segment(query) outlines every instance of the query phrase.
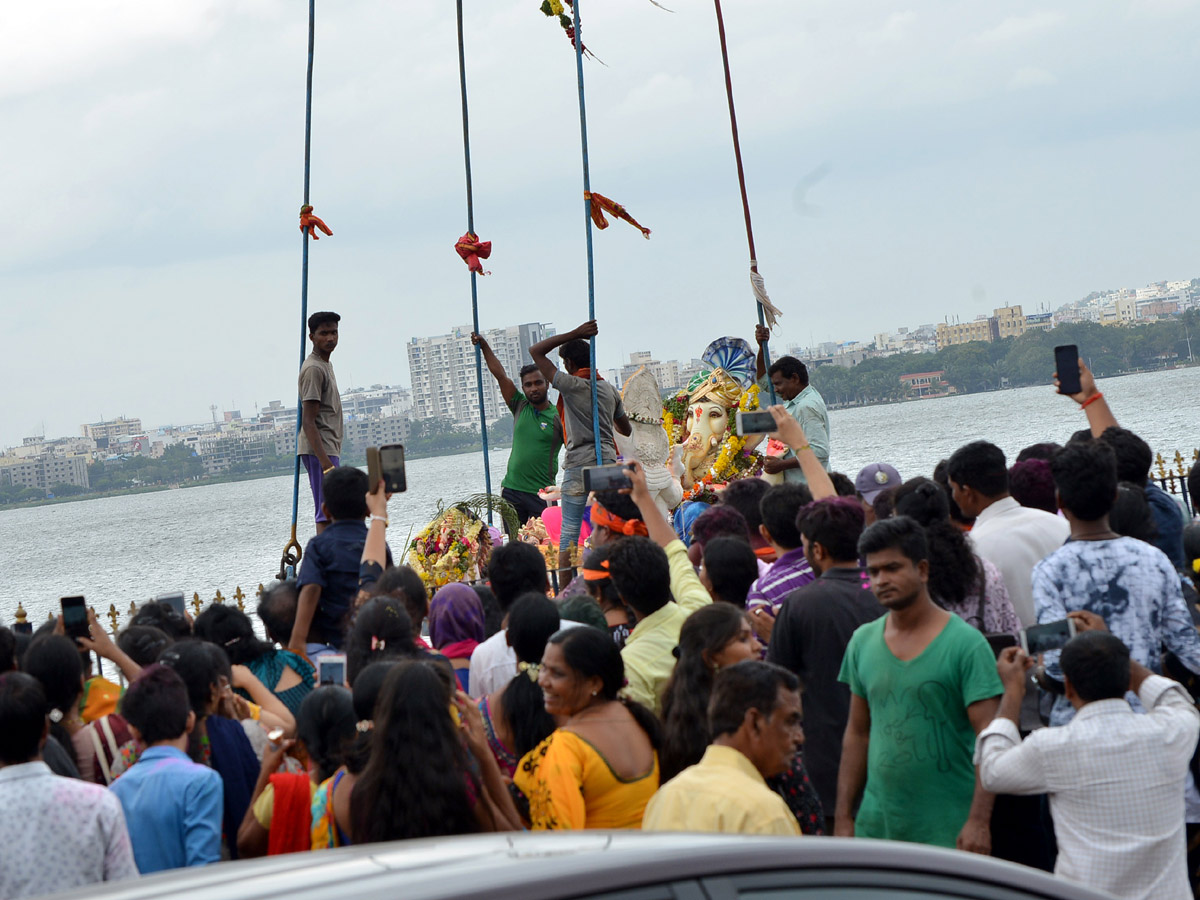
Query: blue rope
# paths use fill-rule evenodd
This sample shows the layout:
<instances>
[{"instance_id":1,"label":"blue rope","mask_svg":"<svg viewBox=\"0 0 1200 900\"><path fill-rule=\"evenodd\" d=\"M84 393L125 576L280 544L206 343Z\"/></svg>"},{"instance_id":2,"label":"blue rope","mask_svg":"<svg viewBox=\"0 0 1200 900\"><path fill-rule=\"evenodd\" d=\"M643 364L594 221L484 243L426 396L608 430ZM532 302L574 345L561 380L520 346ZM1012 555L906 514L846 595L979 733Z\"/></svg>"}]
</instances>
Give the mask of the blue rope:
<instances>
[{"instance_id":1,"label":"blue rope","mask_svg":"<svg viewBox=\"0 0 1200 900\"><path fill-rule=\"evenodd\" d=\"M467 89L466 81L462 0L456 0L457 18L458 56L460 75L460 88L462 111L463 137L466 183L467 219L467 231L474 234L472 173L471 168ZM481 347L475 346L475 359L479 403L485 483L487 497L488 525L493 524L492 490L490 470L489 445L482 372L483 366ZM470 274L473 327L474 333L480 333L476 272L472 270Z\"/></svg>"},{"instance_id":2,"label":"blue rope","mask_svg":"<svg viewBox=\"0 0 1200 900\"><path fill-rule=\"evenodd\" d=\"M312 109L312 84L315 29L315 0L309 0L308 50L306 86L303 194L303 205L309 205L310 194L311 129ZM307 230L302 230L301 311L301 318L299 359L301 367L307 355L307 328L309 237ZM298 505L300 474L300 458L297 451L294 469L291 528L294 542L298 521ZM297 446L302 426L302 403L298 391L296 432ZM301 553L297 547L297 560Z\"/></svg>"},{"instance_id":3,"label":"blue rope","mask_svg":"<svg viewBox=\"0 0 1200 900\"><path fill-rule=\"evenodd\" d=\"M581 139L584 192L590 195L590 178L583 66L583 43L581 21L580 0L575 0L573 6ZM597 385L596 339L594 335L589 339L590 355L590 379L595 457L597 466L602 464L602 454L599 418ZM585 195L584 202L588 288L588 300L589 320L596 319L595 308L594 261L591 208L590 199Z\"/></svg>"}]
</instances>

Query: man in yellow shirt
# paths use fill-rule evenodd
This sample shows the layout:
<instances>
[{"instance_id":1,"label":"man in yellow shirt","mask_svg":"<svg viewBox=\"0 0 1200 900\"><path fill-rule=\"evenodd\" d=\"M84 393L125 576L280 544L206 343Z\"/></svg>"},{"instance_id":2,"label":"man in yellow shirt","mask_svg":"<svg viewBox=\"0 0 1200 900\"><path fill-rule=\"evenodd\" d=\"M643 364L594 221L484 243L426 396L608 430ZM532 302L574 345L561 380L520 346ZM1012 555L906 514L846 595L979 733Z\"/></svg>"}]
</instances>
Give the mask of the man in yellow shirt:
<instances>
[{"instance_id":1,"label":"man in yellow shirt","mask_svg":"<svg viewBox=\"0 0 1200 900\"><path fill-rule=\"evenodd\" d=\"M712 602L711 596L700 581L687 557L687 550L656 506L648 489L641 464L635 461L625 470L634 486L629 492L642 515L650 538L626 537L613 546L608 562L612 582L623 602L634 612L636 624L621 652L628 684L623 694L661 716L661 699L676 662L674 653L683 623L692 612Z\"/></svg>"},{"instance_id":2,"label":"man in yellow shirt","mask_svg":"<svg viewBox=\"0 0 1200 900\"><path fill-rule=\"evenodd\" d=\"M642 830L797 836L802 834L796 819L782 798L768 787L765 780L787 770L803 742L799 681L790 671L760 661L744 661L721 671L716 677L708 713L710 731L715 737L699 763L687 768L664 786L648 802L643 821Z\"/></svg>"}]
</instances>

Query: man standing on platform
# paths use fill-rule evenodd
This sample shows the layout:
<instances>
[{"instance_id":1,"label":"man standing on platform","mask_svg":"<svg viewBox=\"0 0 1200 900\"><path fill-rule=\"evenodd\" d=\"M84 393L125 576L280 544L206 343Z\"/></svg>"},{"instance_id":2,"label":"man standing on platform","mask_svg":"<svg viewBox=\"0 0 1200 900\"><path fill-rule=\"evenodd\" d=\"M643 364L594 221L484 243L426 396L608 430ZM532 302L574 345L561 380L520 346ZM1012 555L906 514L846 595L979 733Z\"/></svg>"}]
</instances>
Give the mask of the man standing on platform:
<instances>
[{"instance_id":1,"label":"man standing on platform","mask_svg":"<svg viewBox=\"0 0 1200 900\"><path fill-rule=\"evenodd\" d=\"M315 517L317 534L322 532L328 523L322 508L324 475L339 466L343 427L343 419L339 390L329 356L338 345L340 314L323 311L314 313L308 319L309 335L313 348L301 366L298 379L298 394L302 409L302 425L297 438L297 453L308 474L316 512Z\"/></svg>"},{"instance_id":2,"label":"man standing on platform","mask_svg":"<svg viewBox=\"0 0 1200 900\"><path fill-rule=\"evenodd\" d=\"M764 345L769 341L770 331L760 324L754 333L758 344L757 375L763 406L771 389L790 415L798 421L814 453L824 469L829 472L830 444L830 427L825 401L810 383L807 367L795 357L785 356L778 359L768 369L765 363ZM767 474L783 473L785 481L805 484L806 480L794 451L790 447L782 457L766 457L763 470Z\"/></svg>"},{"instance_id":3,"label":"man standing on platform","mask_svg":"<svg viewBox=\"0 0 1200 900\"><path fill-rule=\"evenodd\" d=\"M555 484L559 449L563 443L563 426L557 412L548 401L548 382L536 364L524 366L519 373L521 389L517 389L486 340L479 334L471 333L471 342L481 350L489 371L496 381L505 403L514 417L513 444L505 477L502 483L502 498L514 506L520 526L530 519L540 517L547 504L537 493L544 488Z\"/></svg>"},{"instance_id":4,"label":"man standing on platform","mask_svg":"<svg viewBox=\"0 0 1200 900\"><path fill-rule=\"evenodd\" d=\"M582 468L597 465L592 408L589 338L599 333L596 321L592 320L565 334L552 336L534 344L529 352L542 374L560 394L558 410L563 422L567 448L561 498L563 517L559 548L559 566L564 569L570 565L570 549L578 540L587 496L583 483ZM597 376L596 389L602 464L615 463L617 458L613 429L626 436L633 432L619 393L614 387ZM565 371L560 371L546 355L558 348Z\"/></svg>"}]
</instances>

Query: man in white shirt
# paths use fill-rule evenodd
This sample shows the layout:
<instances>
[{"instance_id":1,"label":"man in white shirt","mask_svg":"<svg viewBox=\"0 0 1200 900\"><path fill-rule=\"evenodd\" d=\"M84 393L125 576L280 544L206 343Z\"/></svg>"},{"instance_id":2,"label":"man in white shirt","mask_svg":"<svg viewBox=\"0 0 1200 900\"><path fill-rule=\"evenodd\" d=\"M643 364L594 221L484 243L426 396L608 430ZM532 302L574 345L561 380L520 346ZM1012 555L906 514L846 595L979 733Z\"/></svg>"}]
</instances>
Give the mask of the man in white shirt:
<instances>
[{"instance_id":1,"label":"man in white shirt","mask_svg":"<svg viewBox=\"0 0 1200 900\"><path fill-rule=\"evenodd\" d=\"M1032 570L1037 563L1064 544L1070 534L1070 525L1061 517L1041 510L1023 507L1009 495L1007 464L1003 451L993 444L979 440L961 447L949 458L947 472L955 501L965 516L976 518L970 537L979 555L994 564L1001 572L1015 611L1023 627L1037 624L1032 585Z\"/></svg>"},{"instance_id":2,"label":"man in white shirt","mask_svg":"<svg viewBox=\"0 0 1200 900\"><path fill-rule=\"evenodd\" d=\"M1002 449L992 444L978 440L958 449L947 462L947 473L954 499L965 516L976 519L969 536L979 556L991 562L1000 571L1021 627L1038 624L1032 586L1032 570L1041 560L1062 546L1071 532L1067 520L1042 510L1023 507L1010 496L1006 460ZM998 857L1049 871L1053 865L1053 837L1042 798L998 795L992 814L993 854ZM1029 690L1018 721L1023 734L1042 727L1036 691Z\"/></svg>"},{"instance_id":3,"label":"man in white shirt","mask_svg":"<svg viewBox=\"0 0 1200 900\"><path fill-rule=\"evenodd\" d=\"M489 561L488 574L491 589L507 620L508 611L518 598L527 593L535 593L544 596L549 592L549 582L545 559L535 546L517 541L495 548ZM507 630L503 628L477 646L471 657L469 675L469 693L472 698L484 697L506 686L517 673L517 661L515 653L507 641ZM579 624L562 619L561 628L575 627Z\"/></svg>"},{"instance_id":4,"label":"man in white shirt","mask_svg":"<svg viewBox=\"0 0 1200 900\"><path fill-rule=\"evenodd\" d=\"M1100 616L1082 611L1070 613L1081 632L1061 651L1066 696L1078 712L1068 725L1038 730L1021 741L1017 723L1028 667L1033 664L1018 647L1004 650L997 665L1006 690L996 717L979 735L976 752L981 782L990 791L1026 794L1048 793L1058 841L1057 874L1128 900L1174 900L1191 896L1186 859L1184 784L1200 730L1200 715L1184 688L1131 659L1129 649L1106 629ZM1136 693L1148 713L1136 714L1124 697L1127 689Z\"/></svg>"},{"instance_id":5,"label":"man in white shirt","mask_svg":"<svg viewBox=\"0 0 1200 900\"><path fill-rule=\"evenodd\" d=\"M134 878L138 875L122 807L117 797L104 787L54 775L41 759L39 750L47 735L47 702L41 685L27 673L9 672L0 675L0 810L0 898L36 897L100 882Z\"/></svg>"}]
</instances>

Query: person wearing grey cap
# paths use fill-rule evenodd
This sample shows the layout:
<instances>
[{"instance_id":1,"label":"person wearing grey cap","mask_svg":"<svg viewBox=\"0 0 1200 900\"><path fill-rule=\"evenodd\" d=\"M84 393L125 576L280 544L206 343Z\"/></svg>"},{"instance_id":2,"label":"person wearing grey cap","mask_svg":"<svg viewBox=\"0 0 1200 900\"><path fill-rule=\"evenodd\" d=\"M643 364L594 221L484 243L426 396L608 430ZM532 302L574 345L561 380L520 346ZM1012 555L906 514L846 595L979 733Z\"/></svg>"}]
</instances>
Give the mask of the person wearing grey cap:
<instances>
[{"instance_id":1,"label":"person wearing grey cap","mask_svg":"<svg viewBox=\"0 0 1200 900\"><path fill-rule=\"evenodd\" d=\"M865 525L868 527L876 521L875 502L883 491L897 487L903 482L898 470L886 463L871 463L864 467L858 474L855 480L855 486L858 499L862 505L866 518Z\"/></svg>"}]
</instances>

